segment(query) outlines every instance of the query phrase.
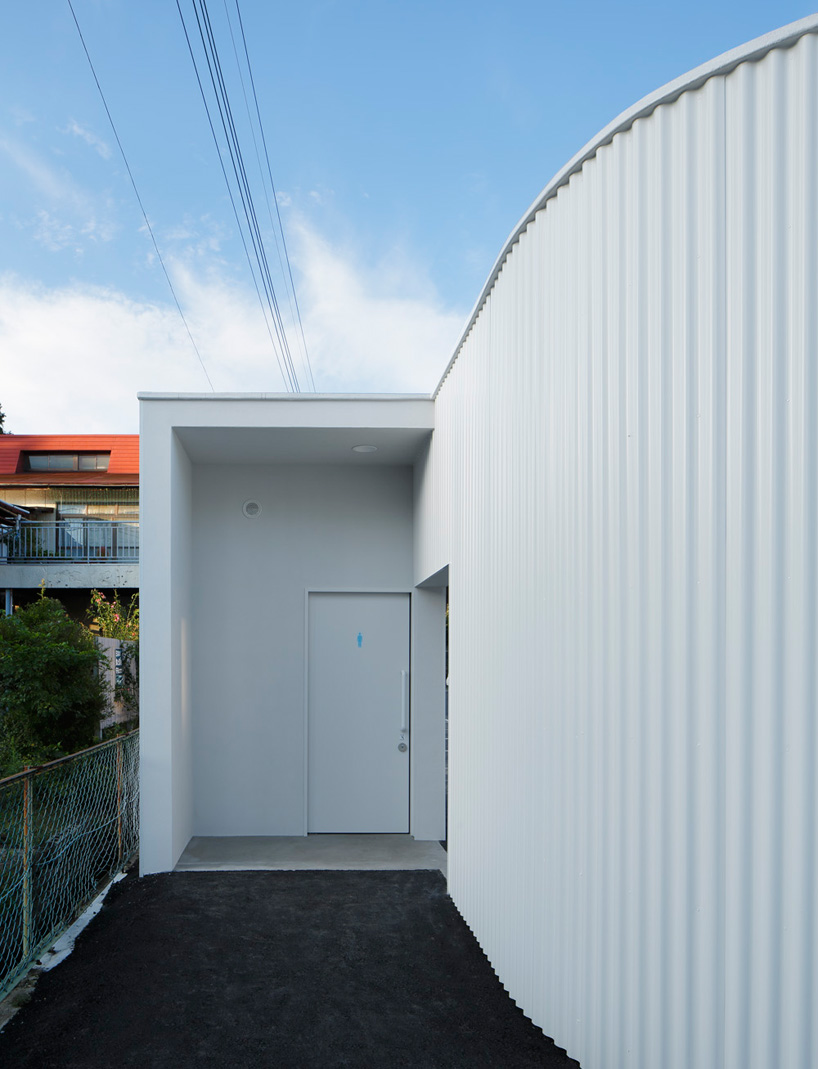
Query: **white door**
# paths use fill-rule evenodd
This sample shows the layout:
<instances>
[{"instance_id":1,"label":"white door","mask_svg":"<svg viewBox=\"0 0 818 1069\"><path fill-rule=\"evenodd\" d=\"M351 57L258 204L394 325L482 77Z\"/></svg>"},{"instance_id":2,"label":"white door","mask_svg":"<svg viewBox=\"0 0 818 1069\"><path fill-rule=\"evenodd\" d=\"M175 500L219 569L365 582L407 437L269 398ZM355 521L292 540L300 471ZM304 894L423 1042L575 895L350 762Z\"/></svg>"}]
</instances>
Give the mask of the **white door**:
<instances>
[{"instance_id":1,"label":"white door","mask_svg":"<svg viewBox=\"0 0 818 1069\"><path fill-rule=\"evenodd\" d=\"M329 594L309 594L308 609L308 832L360 832L405 833L409 831L409 594Z\"/></svg>"}]
</instances>

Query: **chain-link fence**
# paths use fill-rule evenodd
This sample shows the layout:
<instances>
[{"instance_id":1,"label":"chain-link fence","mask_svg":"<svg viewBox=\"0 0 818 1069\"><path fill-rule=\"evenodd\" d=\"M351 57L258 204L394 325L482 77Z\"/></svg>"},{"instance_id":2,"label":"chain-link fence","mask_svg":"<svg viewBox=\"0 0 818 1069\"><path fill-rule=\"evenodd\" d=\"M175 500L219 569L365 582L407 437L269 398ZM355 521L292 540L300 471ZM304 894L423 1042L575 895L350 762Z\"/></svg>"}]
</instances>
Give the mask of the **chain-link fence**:
<instances>
[{"instance_id":1,"label":"chain-link fence","mask_svg":"<svg viewBox=\"0 0 818 1069\"><path fill-rule=\"evenodd\" d=\"M138 800L139 732L135 731L75 755L0 780L0 999L14 986L38 957L78 916L108 878L119 872L138 849Z\"/></svg>"}]
</instances>

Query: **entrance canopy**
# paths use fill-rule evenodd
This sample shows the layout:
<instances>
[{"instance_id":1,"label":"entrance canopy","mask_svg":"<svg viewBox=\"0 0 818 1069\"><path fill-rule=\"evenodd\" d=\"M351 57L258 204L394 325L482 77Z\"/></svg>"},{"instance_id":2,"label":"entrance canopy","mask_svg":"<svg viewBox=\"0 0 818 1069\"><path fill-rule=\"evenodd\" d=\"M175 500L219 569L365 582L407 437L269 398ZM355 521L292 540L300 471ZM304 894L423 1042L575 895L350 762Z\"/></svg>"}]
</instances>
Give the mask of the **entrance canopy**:
<instances>
[{"instance_id":1,"label":"entrance canopy","mask_svg":"<svg viewBox=\"0 0 818 1069\"><path fill-rule=\"evenodd\" d=\"M141 549L142 823L140 855L143 872L171 870L192 837L305 835L308 831L389 832L436 840L445 835L444 716L445 592L414 587L415 463L429 451L435 403L427 396L204 395L142 394L141 400L142 545ZM395 626L377 622L387 606L395 606ZM318 611L329 606L335 613L329 626Z\"/></svg>"},{"instance_id":2,"label":"entrance canopy","mask_svg":"<svg viewBox=\"0 0 818 1069\"><path fill-rule=\"evenodd\" d=\"M144 418L171 428L192 463L288 464L293 463L330 464L411 465L431 436L434 424L434 402L426 395L374 395L187 394L141 393ZM375 445L376 452L352 452L359 445Z\"/></svg>"}]
</instances>

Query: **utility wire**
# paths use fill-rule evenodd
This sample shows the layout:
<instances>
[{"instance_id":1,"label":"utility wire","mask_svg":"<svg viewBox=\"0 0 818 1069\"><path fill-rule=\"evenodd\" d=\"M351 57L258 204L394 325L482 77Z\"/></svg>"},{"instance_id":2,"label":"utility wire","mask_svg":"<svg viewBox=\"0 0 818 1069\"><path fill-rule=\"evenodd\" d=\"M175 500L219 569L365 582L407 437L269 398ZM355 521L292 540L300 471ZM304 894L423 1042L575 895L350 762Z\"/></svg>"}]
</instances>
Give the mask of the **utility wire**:
<instances>
[{"instance_id":1,"label":"utility wire","mask_svg":"<svg viewBox=\"0 0 818 1069\"><path fill-rule=\"evenodd\" d=\"M238 189L267 300L292 387L296 392L300 390L273 284L244 163L213 33L205 0L199 0L202 17L199 28L203 46L205 50L212 83Z\"/></svg>"},{"instance_id":2,"label":"utility wire","mask_svg":"<svg viewBox=\"0 0 818 1069\"><path fill-rule=\"evenodd\" d=\"M176 0L177 8L181 20L186 41L205 110L236 221L238 230L262 312L266 327L279 367L285 386L293 388L289 380L289 373L281 358L268 318L268 314L261 293L250 253L248 248L231 184L229 180L225 164L197 63L185 20L178 0Z\"/></svg>"},{"instance_id":3,"label":"utility wire","mask_svg":"<svg viewBox=\"0 0 818 1069\"><path fill-rule=\"evenodd\" d=\"M282 276L285 277L284 261L282 257L282 250L273 216L272 209L262 167L255 127L252 119L244 76L242 70L232 24L227 5L227 0L223 0L225 15L230 34L233 53L240 81L245 108L253 143L254 152L267 207L267 212L276 248L277 257ZM296 320L296 313L290 288L285 287L292 321Z\"/></svg>"},{"instance_id":4,"label":"utility wire","mask_svg":"<svg viewBox=\"0 0 818 1069\"><path fill-rule=\"evenodd\" d=\"M226 143L234 176L267 303L278 340L278 345L286 370L285 385L288 379L290 388L297 391L298 386L270 276L263 250L263 245L252 205L252 198L242 164L240 150L218 58L210 46L216 45L205 9L201 0L199 6L193 1L194 12ZM221 150L216 140L217 151Z\"/></svg>"},{"instance_id":5,"label":"utility wire","mask_svg":"<svg viewBox=\"0 0 818 1069\"><path fill-rule=\"evenodd\" d=\"M235 124L213 30L207 6L207 0L198 0L209 47L208 63L231 159L255 253L283 353L295 390L300 390L290 348L271 275L251 189ZM207 49L201 23L200 31L203 46ZM212 56L213 66L209 67Z\"/></svg>"},{"instance_id":6,"label":"utility wire","mask_svg":"<svg viewBox=\"0 0 818 1069\"><path fill-rule=\"evenodd\" d=\"M67 1L83 48L113 133L155 250L156 254L191 343L212 391L215 389L202 357L183 312L158 245L128 161L86 44L71 0Z\"/></svg>"},{"instance_id":7,"label":"utility wire","mask_svg":"<svg viewBox=\"0 0 818 1069\"><path fill-rule=\"evenodd\" d=\"M252 229L256 237L264 274L269 286L269 291L287 360L297 391L300 389L287 334L271 274L251 188L248 177L228 95L207 6L207 0L199 0L205 16L220 83L223 89L226 111L228 116L231 134L236 151L243 186L246 191Z\"/></svg>"},{"instance_id":8,"label":"utility wire","mask_svg":"<svg viewBox=\"0 0 818 1069\"><path fill-rule=\"evenodd\" d=\"M296 311L303 348L305 361L314 393L315 384L305 337L300 309L293 279L291 265L274 182L263 124L261 118L260 110L239 3L239 0L235 0L236 9L247 67L251 85L258 125L260 131L269 180L284 252L291 289ZM227 0L223 2L227 11Z\"/></svg>"},{"instance_id":9,"label":"utility wire","mask_svg":"<svg viewBox=\"0 0 818 1069\"><path fill-rule=\"evenodd\" d=\"M228 179L228 168L215 126L198 62L180 3L176 0L177 6L214 141L251 272L268 329L285 383L292 390L299 391L300 387L268 260L232 108L206 0L191 0L210 81L233 177L233 183ZM237 200L241 205L249 241L245 241ZM271 321L276 337L275 341L270 326ZM237 192L237 198L233 192L234 184Z\"/></svg>"}]
</instances>

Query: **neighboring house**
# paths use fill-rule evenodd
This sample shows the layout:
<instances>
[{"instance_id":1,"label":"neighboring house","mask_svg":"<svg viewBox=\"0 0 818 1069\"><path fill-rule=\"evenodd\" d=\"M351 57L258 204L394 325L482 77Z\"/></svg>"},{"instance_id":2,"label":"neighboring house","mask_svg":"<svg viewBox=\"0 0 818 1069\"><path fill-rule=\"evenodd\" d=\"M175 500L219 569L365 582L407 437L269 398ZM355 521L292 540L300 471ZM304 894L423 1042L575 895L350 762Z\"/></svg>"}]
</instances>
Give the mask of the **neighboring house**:
<instances>
[{"instance_id":1,"label":"neighboring house","mask_svg":"<svg viewBox=\"0 0 818 1069\"><path fill-rule=\"evenodd\" d=\"M27 510L0 499L0 564L6 563L16 528L20 520L29 519L29 514ZM11 612L11 591L6 591L0 603L0 611Z\"/></svg>"},{"instance_id":2,"label":"neighboring house","mask_svg":"<svg viewBox=\"0 0 818 1069\"><path fill-rule=\"evenodd\" d=\"M812 16L709 63L640 102L608 127L556 176L510 235L434 397L142 395L141 871L172 870L191 836L393 830L430 838L444 834L444 592L449 586L449 892L511 996L529 1017L588 1069L646 1066L668 1069L808 1069L818 1064L818 817L818 16Z\"/></svg>"},{"instance_id":3,"label":"neighboring house","mask_svg":"<svg viewBox=\"0 0 818 1069\"><path fill-rule=\"evenodd\" d=\"M139 529L139 464L137 435L13 435L0 435L0 499L20 514L0 516L0 608L28 602L36 596L41 583L75 615L84 620L91 589L118 590L126 597L138 589Z\"/></svg>"},{"instance_id":4,"label":"neighboring house","mask_svg":"<svg viewBox=\"0 0 818 1069\"><path fill-rule=\"evenodd\" d=\"M21 507L2 500L0 500L0 527L9 527L13 528L18 518L23 519L28 518L29 514L27 510ZM6 546L3 541L0 545Z\"/></svg>"}]
</instances>

